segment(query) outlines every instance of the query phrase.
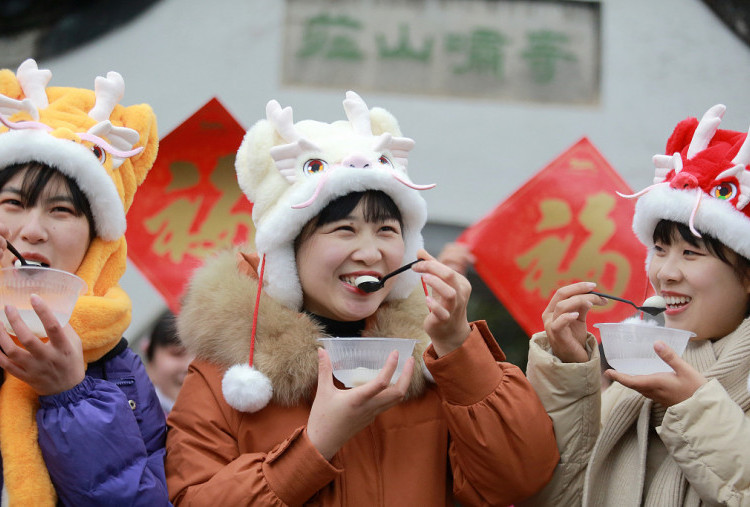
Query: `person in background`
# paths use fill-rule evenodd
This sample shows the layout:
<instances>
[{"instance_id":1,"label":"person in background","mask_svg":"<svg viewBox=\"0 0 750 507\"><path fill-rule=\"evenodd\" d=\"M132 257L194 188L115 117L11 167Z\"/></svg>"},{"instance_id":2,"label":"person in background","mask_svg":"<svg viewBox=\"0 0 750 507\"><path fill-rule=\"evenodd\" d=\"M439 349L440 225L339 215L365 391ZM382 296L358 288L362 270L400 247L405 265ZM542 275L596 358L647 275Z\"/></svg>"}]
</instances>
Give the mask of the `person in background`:
<instances>
[{"instance_id":1,"label":"person in background","mask_svg":"<svg viewBox=\"0 0 750 507\"><path fill-rule=\"evenodd\" d=\"M162 408L166 415L170 412L184 381L190 363L194 357L181 342L176 327L175 316L168 308L160 315L147 339L143 343L144 354L146 361L146 370L154 385Z\"/></svg>"},{"instance_id":2,"label":"person in background","mask_svg":"<svg viewBox=\"0 0 750 507\"><path fill-rule=\"evenodd\" d=\"M747 388L750 360L750 213L748 198L750 142L746 133L717 129L726 108L720 104L709 109L700 121L691 117L679 123L667 142L665 155L655 155L656 183L633 197L638 197L632 226L639 240L648 248L647 273L655 292L666 299L665 326L695 332L681 358L661 340L654 345L655 352L672 368L673 372L633 376L609 369L606 373L613 383L602 393L599 384L600 361L594 336L587 332L586 315L593 306L607 304L605 299L589 293L596 284L582 281L557 290L543 314L545 331L532 336L527 373L554 422L561 459L551 483L524 505L653 506L750 505L750 395Z\"/></svg>"},{"instance_id":3,"label":"person in background","mask_svg":"<svg viewBox=\"0 0 750 507\"><path fill-rule=\"evenodd\" d=\"M125 215L136 191L153 164L158 146L156 119L149 105L119 106L124 90L123 78L114 71L96 79L95 90L46 86L52 75L29 58L16 71L0 70L0 266L9 268L20 261L7 247L9 241L26 261L75 274L87 283L87 292L79 297L69 323L62 327L44 300L36 295L30 300L48 335L41 341L25 324L16 307L4 307L11 329L0 326L0 470L1 504L38 506L169 505L164 470L166 423L153 387L138 356L121 336L130 323L131 301L117 283L126 269Z\"/></svg>"},{"instance_id":4,"label":"person in background","mask_svg":"<svg viewBox=\"0 0 750 507\"><path fill-rule=\"evenodd\" d=\"M559 458L549 417L520 369L508 362L483 321L468 323L465 309L471 288L467 279L422 250L422 229L426 221L426 204L406 171L406 157L414 141L402 137L395 118L382 108L369 109L358 95L348 91L344 106L349 120L330 124L308 120L292 123L292 110L269 101L266 116L248 131L235 159L239 184L253 203L256 250L227 251L210 258L191 280L177 323L182 341L197 354L169 418L166 468L171 500L176 504L269 505L454 505L506 505L530 495L546 484ZM373 380L347 390L333 377L330 357L316 339L320 337L377 336L414 339L418 342L395 383L390 382L398 360L395 350ZM388 279L380 290L368 293L356 286L358 277L379 278L416 259L424 259L409 270Z\"/></svg>"}]
</instances>

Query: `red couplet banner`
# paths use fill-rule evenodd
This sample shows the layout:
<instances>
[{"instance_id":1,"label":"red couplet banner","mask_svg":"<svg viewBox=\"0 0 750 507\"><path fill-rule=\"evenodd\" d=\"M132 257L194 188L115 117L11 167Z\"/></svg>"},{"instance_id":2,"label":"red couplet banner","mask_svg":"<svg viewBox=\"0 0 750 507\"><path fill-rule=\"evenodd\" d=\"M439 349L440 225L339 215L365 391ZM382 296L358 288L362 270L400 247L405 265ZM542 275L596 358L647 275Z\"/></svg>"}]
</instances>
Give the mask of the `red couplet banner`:
<instances>
[{"instance_id":1,"label":"red couplet banner","mask_svg":"<svg viewBox=\"0 0 750 507\"><path fill-rule=\"evenodd\" d=\"M127 242L129 258L165 299L171 310L177 314L184 288L193 271L207 255L219 249L252 240L255 236L251 220L252 205L238 187L234 165L235 154L246 131L216 99L212 99L183 123L161 140L156 163L137 192L128 216Z\"/></svg>"},{"instance_id":2,"label":"red couplet banner","mask_svg":"<svg viewBox=\"0 0 750 507\"><path fill-rule=\"evenodd\" d=\"M583 138L554 160L479 222L467 228L457 241L468 244L476 257L475 270L525 331L530 335L543 329L541 315L555 291L561 286L578 281L595 281L600 291L640 302L649 289L644 267L646 250L631 230L634 201L620 197L615 192L632 195L632 191L587 138ZM589 325L600 322L616 322L634 314L634 309L629 305L611 302L606 307L594 307L587 319Z\"/></svg>"}]
</instances>

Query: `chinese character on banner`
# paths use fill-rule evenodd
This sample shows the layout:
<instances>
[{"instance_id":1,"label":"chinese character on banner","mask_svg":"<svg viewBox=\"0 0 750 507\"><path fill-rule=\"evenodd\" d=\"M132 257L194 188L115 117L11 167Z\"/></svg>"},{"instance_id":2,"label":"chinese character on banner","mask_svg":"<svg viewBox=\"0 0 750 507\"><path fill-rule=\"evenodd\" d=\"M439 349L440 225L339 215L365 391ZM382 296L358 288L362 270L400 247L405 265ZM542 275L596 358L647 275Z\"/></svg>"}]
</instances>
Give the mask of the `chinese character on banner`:
<instances>
[{"instance_id":1,"label":"chinese character on banner","mask_svg":"<svg viewBox=\"0 0 750 507\"><path fill-rule=\"evenodd\" d=\"M128 227L126 235L129 258L165 299L171 310L178 313L184 288L193 271L207 255L219 249L254 240L251 218L252 205L238 187L234 164L235 154L246 131L216 99L212 99L183 123L160 141L158 157L148 176L139 189L128 214Z\"/></svg>"},{"instance_id":2,"label":"chinese character on banner","mask_svg":"<svg viewBox=\"0 0 750 507\"><path fill-rule=\"evenodd\" d=\"M475 270L528 335L543 330L541 315L556 290L564 285L579 281L593 281L597 283L597 290L638 302L642 301L648 285L644 267L646 250L631 230L634 202L614 193L633 194L628 186L587 139L583 138L541 171L479 222L466 229L457 240L468 245L476 257ZM635 314L631 305L610 301L605 307L593 307L586 318L589 325L600 322L617 322Z\"/></svg>"}]
</instances>

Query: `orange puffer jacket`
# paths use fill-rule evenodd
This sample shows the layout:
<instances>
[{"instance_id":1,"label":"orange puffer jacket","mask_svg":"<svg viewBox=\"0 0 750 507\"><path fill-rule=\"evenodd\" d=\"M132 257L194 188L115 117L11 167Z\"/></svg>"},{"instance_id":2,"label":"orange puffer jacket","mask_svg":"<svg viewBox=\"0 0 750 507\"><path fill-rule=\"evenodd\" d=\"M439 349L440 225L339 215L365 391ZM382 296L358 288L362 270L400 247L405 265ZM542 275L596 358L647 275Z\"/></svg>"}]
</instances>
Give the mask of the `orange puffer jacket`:
<instances>
[{"instance_id":1,"label":"orange puffer jacket","mask_svg":"<svg viewBox=\"0 0 750 507\"><path fill-rule=\"evenodd\" d=\"M464 346L438 359L421 327L427 311L422 293L403 301L385 303L367 323L365 334L375 336L407 336L419 339L415 352L419 359L406 400L378 416L372 424L349 440L329 462L310 443L305 430L317 382L316 338L322 334L318 325L307 316L287 309L269 298L261 299L255 365L273 381L274 399L257 413L242 413L229 406L222 395L221 381L226 368L246 359L257 278L239 274L235 255L227 251L210 262L194 276L178 325L184 341L197 354L169 419L166 468L171 500L177 505L452 505L455 499L466 505L507 505L533 494L549 480L559 458L550 419L521 370L507 362L484 322L475 322Z\"/></svg>"}]
</instances>

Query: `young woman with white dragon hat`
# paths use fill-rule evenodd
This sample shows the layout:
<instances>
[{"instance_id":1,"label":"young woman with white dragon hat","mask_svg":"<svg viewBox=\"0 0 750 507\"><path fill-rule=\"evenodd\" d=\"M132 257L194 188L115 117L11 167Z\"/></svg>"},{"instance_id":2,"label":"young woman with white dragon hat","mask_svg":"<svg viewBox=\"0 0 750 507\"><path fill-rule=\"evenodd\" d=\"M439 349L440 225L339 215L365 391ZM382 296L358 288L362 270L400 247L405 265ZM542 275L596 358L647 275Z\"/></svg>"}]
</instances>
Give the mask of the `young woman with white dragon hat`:
<instances>
[{"instance_id":1,"label":"young woman with white dragon hat","mask_svg":"<svg viewBox=\"0 0 750 507\"><path fill-rule=\"evenodd\" d=\"M426 220L426 205L418 190L429 188L412 183L405 168L413 141L402 136L394 116L380 108L369 109L358 95L348 91L344 106L348 120L329 124L307 120L293 123L291 110L272 101L267 104L267 117L249 129L235 160L240 185L253 204L256 248L221 253L208 261L192 278L177 324L182 340L196 355L169 419L166 468L173 503L216 503L230 505L453 505L454 499L469 505L507 505L532 494L548 480L558 458L550 420L520 369L508 363L484 322L468 323L465 313L471 286L463 276L439 262L422 249L421 230ZM381 336L417 339L416 347L395 384L389 384L398 359L393 353L375 380L349 390L333 379L331 362L316 340L323 336ZM381 278L417 258L424 259L405 272L387 280L381 290L366 293L357 284L358 277Z\"/></svg>"}]
</instances>

